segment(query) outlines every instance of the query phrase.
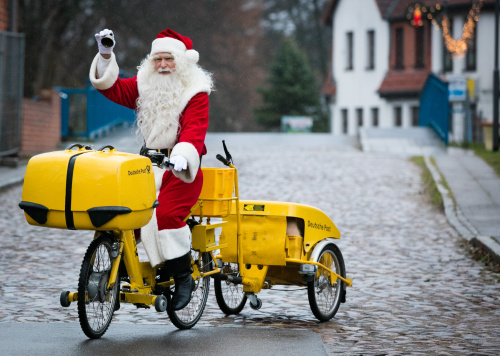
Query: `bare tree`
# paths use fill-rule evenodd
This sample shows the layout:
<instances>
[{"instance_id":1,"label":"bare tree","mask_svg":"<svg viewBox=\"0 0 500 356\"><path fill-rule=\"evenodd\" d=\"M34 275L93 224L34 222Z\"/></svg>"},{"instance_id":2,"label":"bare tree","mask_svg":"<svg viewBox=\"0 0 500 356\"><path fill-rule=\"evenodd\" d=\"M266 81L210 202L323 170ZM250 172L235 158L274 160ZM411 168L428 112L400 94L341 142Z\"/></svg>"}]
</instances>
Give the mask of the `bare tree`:
<instances>
[{"instance_id":1,"label":"bare tree","mask_svg":"<svg viewBox=\"0 0 500 356\"><path fill-rule=\"evenodd\" d=\"M94 34L105 28L113 29L117 42L115 52L121 69L133 76L140 61L149 53L152 41L160 31L170 28L192 38L195 47L200 53L200 64L215 75L216 91L211 97L210 130L255 130L259 128L253 121L252 108L259 99L255 90L264 77L258 45L261 34L260 19L264 0L192 0L176 1L150 0L146 2L127 0L64 0L20 0L21 30L26 36L25 96L34 96L42 89L54 86L81 87L86 84L90 62L97 51Z\"/></svg>"},{"instance_id":2,"label":"bare tree","mask_svg":"<svg viewBox=\"0 0 500 356\"><path fill-rule=\"evenodd\" d=\"M253 131L262 129L254 120L252 110L261 105L261 99L255 90L265 82L266 70L285 35L292 36L300 47L305 50L317 76L325 75L329 33L320 26L320 13L327 0L193 0L175 1L151 0L144 2L129 0L43 0L20 0L20 30L26 34L25 96L35 96L41 89L55 86L82 87L86 85L90 61L97 51L94 34L105 28L113 29L117 42L115 51L121 69L133 76L139 63L150 50L151 42L161 30L171 28L191 38L195 47L200 53L200 64L215 75L216 91L211 95L210 114L210 131Z\"/></svg>"}]
</instances>

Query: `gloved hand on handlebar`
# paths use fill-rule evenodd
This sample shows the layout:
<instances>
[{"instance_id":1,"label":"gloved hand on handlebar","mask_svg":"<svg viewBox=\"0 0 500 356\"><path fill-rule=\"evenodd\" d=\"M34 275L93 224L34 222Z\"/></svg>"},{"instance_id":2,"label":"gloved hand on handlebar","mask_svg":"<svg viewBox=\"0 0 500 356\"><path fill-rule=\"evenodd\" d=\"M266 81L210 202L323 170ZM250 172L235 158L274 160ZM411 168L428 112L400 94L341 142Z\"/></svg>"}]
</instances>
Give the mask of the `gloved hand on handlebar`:
<instances>
[{"instance_id":1,"label":"gloved hand on handlebar","mask_svg":"<svg viewBox=\"0 0 500 356\"><path fill-rule=\"evenodd\" d=\"M170 163L174 165L173 168L175 171L179 171L186 170L187 168L187 159L184 157L180 155L177 155L170 158Z\"/></svg>"},{"instance_id":2,"label":"gloved hand on handlebar","mask_svg":"<svg viewBox=\"0 0 500 356\"><path fill-rule=\"evenodd\" d=\"M94 35L96 39L98 45L99 53L104 54L111 54L116 43L114 37L113 31L112 31L108 29L105 29Z\"/></svg>"}]
</instances>

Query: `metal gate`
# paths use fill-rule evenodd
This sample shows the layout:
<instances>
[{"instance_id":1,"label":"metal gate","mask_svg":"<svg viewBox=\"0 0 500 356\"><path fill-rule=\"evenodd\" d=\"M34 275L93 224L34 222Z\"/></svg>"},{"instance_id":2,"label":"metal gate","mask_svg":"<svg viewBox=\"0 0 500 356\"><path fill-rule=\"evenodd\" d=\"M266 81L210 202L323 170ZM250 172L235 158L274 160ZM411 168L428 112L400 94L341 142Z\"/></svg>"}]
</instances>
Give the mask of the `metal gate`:
<instances>
[{"instance_id":1,"label":"metal gate","mask_svg":"<svg viewBox=\"0 0 500 356\"><path fill-rule=\"evenodd\" d=\"M5 156L15 154L19 152L21 144L21 130L22 108L24 70L24 49L25 39L24 34L0 31L0 156Z\"/></svg>"},{"instance_id":2,"label":"metal gate","mask_svg":"<svg viewBox=\"0 0 500 356\"><path fill-rule=\"evenodd\" d=\"M432 127L445 144L448 144L449 120L448 83L443 81L435 75L431 73L427 79L421 94L420 103L419 122L419 126Z\"/></svg>"}]
</instances>

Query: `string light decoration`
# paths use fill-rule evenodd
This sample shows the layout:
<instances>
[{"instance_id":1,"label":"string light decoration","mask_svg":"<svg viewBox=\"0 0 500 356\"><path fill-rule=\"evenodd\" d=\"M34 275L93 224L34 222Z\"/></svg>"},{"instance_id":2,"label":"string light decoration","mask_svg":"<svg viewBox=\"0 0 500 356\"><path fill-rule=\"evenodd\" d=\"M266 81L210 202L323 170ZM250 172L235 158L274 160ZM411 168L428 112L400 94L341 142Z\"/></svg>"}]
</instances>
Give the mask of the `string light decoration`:
<instances>
[{"instance_id":1,"label":"string light decoration","mask_svg":"<svg viewBox=\"0 0 500 356\"><path fill-rule=\"evenodd\" d=\"M467 16L467 19L464 25L461 37L457 40L453 39L450 33L450 23L448 18L445 14L441 21L442 33L445 41L445 45L448 51L453 55L463 56L464 52L466 52L469 45L474 36L474 31L476 23L479 19L478 16L480 11L483 4L483 0L474 0L473 4ZM436 25L435 21L432 22Z\"/></svg>"},{"instance_id":2,"label":"string light decoration","mask_svg":"<svg viewBox=\"0 0 500 356\"><path fill-rule=\"evenodd\" d=\"M406 19L411 25L415 27L419 27L423 26L425 20L430 21L436 21L436 19L442 10L442 7L439 3L434 6L425 6L420 2L416 2L409 5L406 10Z\"/></svg>"}]
</instances>

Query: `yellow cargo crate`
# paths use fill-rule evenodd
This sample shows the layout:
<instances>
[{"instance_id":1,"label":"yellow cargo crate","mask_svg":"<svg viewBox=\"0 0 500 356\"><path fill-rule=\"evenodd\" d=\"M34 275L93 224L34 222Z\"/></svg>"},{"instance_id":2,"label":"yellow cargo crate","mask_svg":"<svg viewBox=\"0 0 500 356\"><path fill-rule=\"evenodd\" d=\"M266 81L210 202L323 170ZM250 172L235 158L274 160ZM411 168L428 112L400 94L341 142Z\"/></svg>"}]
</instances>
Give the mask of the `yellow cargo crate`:
<instances>
[{"instance_id":1,"label":"yellow cargo crate","mask_svg":"<svg viewBox=\"0 0 500 356\"><path fill-rule=\"evenodd\" d=\"M199 215L217 217L222 217L228 215L230 211L231 201L234 190L234 168L202 168L203 176L203 185L201 193L198 199L200 204L193 213L193 215Z\"/></svg>"},{"instance_id":2,"label":"yellow cargo crate","mask_svg":"<svg viewBox=\"0 0 500 356\"><path fill-rule=\"evenodd\" d=\"M19 205L25 212L26 219L29 224L53 228L89 230L127 230L139 228L147 224L152 216L156 201L154 177L150 159L143 156L116 151L112 148L98 151L76 144L69 149L41 154L31 158L28 164L23 185L22 201ZM75 145L79 150L72 150Z\"/></svg>"}]
</instances>

